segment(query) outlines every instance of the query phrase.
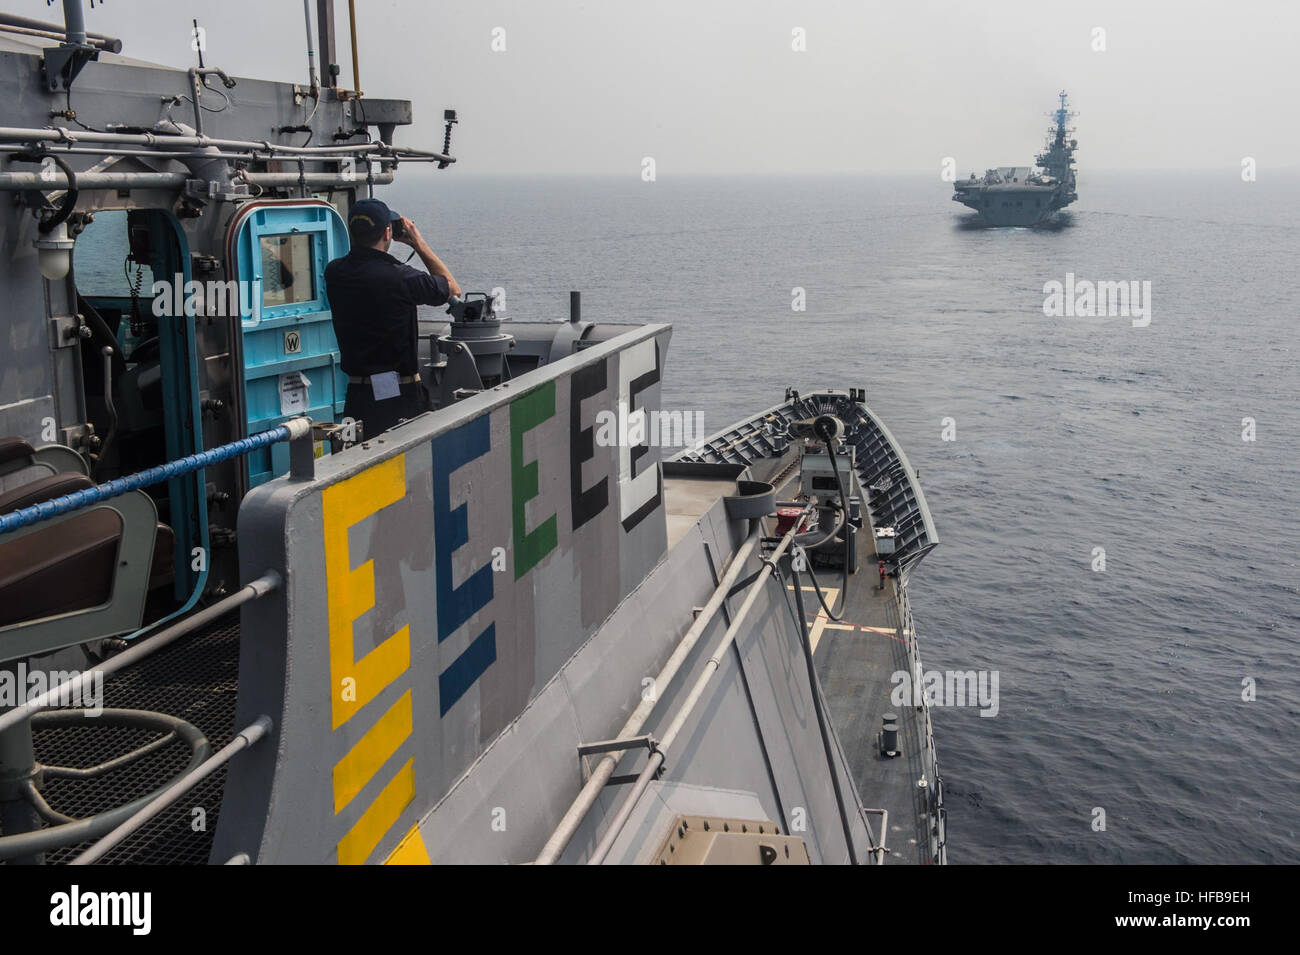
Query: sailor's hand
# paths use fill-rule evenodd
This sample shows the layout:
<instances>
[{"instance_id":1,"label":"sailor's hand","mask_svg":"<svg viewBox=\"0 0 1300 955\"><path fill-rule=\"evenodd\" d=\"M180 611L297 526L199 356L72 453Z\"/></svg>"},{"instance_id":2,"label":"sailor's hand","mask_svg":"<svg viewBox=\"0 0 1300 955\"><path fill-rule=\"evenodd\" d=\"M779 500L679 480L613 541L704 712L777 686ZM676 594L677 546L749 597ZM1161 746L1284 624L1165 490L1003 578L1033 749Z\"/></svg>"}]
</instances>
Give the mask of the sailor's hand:
<instances>
[{"instance_id":1,"label":"sailor's hand","mask_svg":"<svg viewBox=\"0 0 1300 955\"><path fill-rule=\"evenodd\" d=\"M415 224L410 218L401 217L405 233L400 239L395 237L394 241L399 241L413 248L420 257L430 274L443 277L447 283L451 296L458 296L462 295L462 290L445 265L432 250L421 236Z\"/></svg>"},{"instance_id":2,"label":"sailor's hand","mask_svg":"<svg viewBox=\"0 0 1300 955\"><path fill-rule=\"evenodd\" d=\"M421 234L415 224L410 218L403 216L401 220L404 230L404 234L399 237L394 235L394 241L400 242L414 248L418 248L423 241Z\"/></svg>"}]
</instances>

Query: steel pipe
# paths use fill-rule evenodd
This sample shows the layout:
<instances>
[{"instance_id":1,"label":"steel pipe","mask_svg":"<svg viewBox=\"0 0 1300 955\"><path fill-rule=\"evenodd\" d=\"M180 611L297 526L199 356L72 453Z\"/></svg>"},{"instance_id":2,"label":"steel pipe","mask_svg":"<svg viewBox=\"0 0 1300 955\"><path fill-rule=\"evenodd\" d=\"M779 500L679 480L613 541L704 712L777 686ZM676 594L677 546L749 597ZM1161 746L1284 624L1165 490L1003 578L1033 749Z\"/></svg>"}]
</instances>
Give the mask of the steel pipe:
<instances>
[{"instance_id":1,"label":"steel pipe","mask_svg":"<svg viewBox=\"0 0 1300 955\"><path fill-rule=\"evenodd\" d=\"M368 177L359 173L350 178L344 178L340 173L307 173L302 175L295 173L244 173L240 179L263 188L275 188L297 186L301 181L310 186L338 186L343 187L369 184L378 185L388 185L394 181L394 173L390 171L372 175Z\"/></svg>"},{"instance_id":2,"label":"steel pipe","mask_svg":"<svg viewBox=\"0 0 1300 955\"><path fill-rule=\"evenodd\" d=\"M0 837L0 861L29 858L66 845L72 845L102 836L143 807L153 798L153 794L147 794L126 804L87 818L72 819L50 809L38 792L28 789L28 799L33 792L37 797L34 807L39 806L49 814L69 820L46 828L17 832ZM188 773L199 766L209 757L211 750L206 738L198 728L178 718L150 711L105 709L100 717L112 723L173 733L191 746L191 757L184 771ZM61 722L85 721L80 710L62 710L48 716Z\"/></svg>"},{"instance_id":3,"label":"steel pipe","mask_svg":"<svg viewBox=\"0 0 1300 955\"><path fill-rule=\"evenodd\" d=\"M355 0L348 0L349 27L350 29L352 61L354 81L354 91L359 99L362 91L359 76L358 44L356 22Z\"/></svg>"},{"instance_id":4,"label":"steel pipe","mask_svg":"<svg viewBox=\"0 0 1300 955\"><path fill-rule=\"evenodd\" d=\"M761 592L761 586L774 571L775 565L792 542L799 522L796 521L769 557L765 558L756 578L750 586L741 605L692 688L687 698L679 708L659 743L656 752L652 753L629 793L623 801L587 862L590 866L602 863L625 826L641 796L664 763L665 755L701 698L709 682L720 666L723 655L727 652Z\"/></svg>"},{"instance_id":5,"label":"steel pipe","mask_svg":"<svg viewBox=\"0 0 1300 955\"><path fill-rule=\"evenodd\" d=\"M70 865L88 865L97 861L148 821L153 818L212 773L224 765L237 753L253 745L269 733L273 725L269 716L261 715L251 724L239 733L224 747L201 764L179 778L101 839L71 861Z\"/></svg>"},{"instance_id":6,"label":"steel pipe","mask_svg":"<svg viewBox=\"0 0 1300 955\"><path fill-rule=\"evenodd\" d=\"M215 448L189 455L153 468L13 511L0 517L0 533L22 528L84 507L102 502L132 491L173 479L284 440L309 439L311 434L311 420L300 416L271 429Z\"/></svg>"},{"instance_id":7,"label":"steel pipe","mask_svg":"<svg viewBox=\"0 0 1300 955\"><path fill-rule=\"evenodd\" d=\"M263 188L292 187L304 182L310 186L328 186L343 187L360 184L388 185L394 181L394 173L390 171L369 176L355 175L348 179L340 173L244 173L238 179ZM76 177L77 188L83 192L99 190L146 189L179 189L194 176L184 173L102 173L98 174L81 174ZM51 181L42 180L39 173L2 173L0 177L0 191L30 191L51 192L68 189L68 181L61 172Z\"/></svg>"},{"instance_id":8,"label":"steel pipe","mask_svg":"<svg viewBox=\"0 0 1300 955\"><path fill-rule=\"evenodd\" d=\"M78 46L85 45L87 37L85 26L84 11L82 7L82 0L63 0L66 43Z\"/></svg>"},{"instance_id":9,"label":"steel pipe","mask_svg":"<svg viewBox=\"0 0 1300 955\"><path fill-rule=\"evenodd\" d=\"M397 148L374 142L333 146L301 147L272 144L268 141L228 140L199 135L194 136L147 133L117 133L71 130L65 127L32 128L14 127L0 127L0 141L32 144L45 142L62 143L94 143L112 145L132 145L229 149L282 154L309 159L314 156L355 154L373 151L381 157L391 159L424 159L438 161L454 161L453 157L439 153L403 148Z\"/></svg>"},{"instance_id":10,"label":"steel pipe","mask_svg":"<svg viewBox=\"0 0 1300 955\"><path fill-rule=\"evenodd\" d=\"M874 814L880 816L880 837L877 843L869 848L868 852L876 857L876 865L883 865L885 856L888 851L886 847L888 828L888 811L884 809L872 809L863 807L862 810L863 814ZM870 836L870 829L868 825L868 833Z\"/></svg>"},{"instance_id":11,"label":"steel pipe","mask_svg":"<svg viewBox=\"0 0 1300 955\"><path fill-rule=\"evenodd\" d=\"M261 576L227 597L163 630L105 661L94 670L87 671L72 680L56 685L33 699L0 714L0 734L57 703L61 695L67 694L66 698L73 698L92 682L96 674L103 678L124 668L248 602L262 597L278 589L283 581L275 570L269 570Z\"/></svg>"},{"instance_id":12,"label":"steel pipe","mask_svg":"<svg viewBox=\"0 0 1300 955\"><path fill-rule=\"evenodd\" d=\"M135 147L112 148L105 146L60 144L56 145L47 145L41 149L39 156L58 156L83 155L101 157L114 160L120 157L133 157L157 160L188 160L209 161L215 159L246 161L253 155L248 152L226 152L194 149L184 150L150 149ZM15 153L31 153L30 148L21 144L7 143L0 146L0 156ZM425 161L411 159L406 161ZM271 161L269 156L264 161Z\"/></svg>"},{"instance_id":13,"label":"steel pipe","mask_svg":"<svg viewBox=\"0 0 1300 955\"><path fill-rule=\"evenodd\" d=\"M183 187L186 181L193 177L187 173L81 173L76 176L76 187L81 191L120 189L174 189ZM69 189L69 181L61 170L51 179L42 179L40 173L18 172L0 173L0 191L29 191L50 192Z\"/></svg>"},{"instance_id":14,"label":"steel pipe","mask_svg":"<svg viewBox=\"0 0 1300 955\"><path fill-rule=\"evenodd\" d=\"M7 27L15 27L48 35L53 38L62 39L66 37L65 26L9 13L0 13L0 29ZM123 47L120 39L93 32L85 32L85 42L112 53L119 53Z\"/></svg>"},{"instance_id":15,"label":"steel pipe","mask_svg":"<svg viewBox=\"0 0 1300 955\"><path fill-rule=\"evenodd\" d=\"M651 699L642 698L615 738L626 739L639 735L659 699L671 683L722 604L761 538L761 529L756 522L753 530L735 553L727 570L708 601L677 645L655 679L655 693ZM552 864L557 861L611 776L622 754L605 755L597 765L535 860L536 864Z\"/></svg>"},{"instance_id":16,"label":"steel pipe","mask_svg":"<svg viewBox=\"0 0 1300 955\"><path fill-rule=\"evenodd\" d=\"M61 34L50 31L5 24L0 21L0 32L16 35L39 37L45 39L53 39L60 40L64 38ZM88 37L87 44L103 51L116 53L121 51L121 42L117 40L110 41L93 39Z\"/></svg>"}]
</instances>

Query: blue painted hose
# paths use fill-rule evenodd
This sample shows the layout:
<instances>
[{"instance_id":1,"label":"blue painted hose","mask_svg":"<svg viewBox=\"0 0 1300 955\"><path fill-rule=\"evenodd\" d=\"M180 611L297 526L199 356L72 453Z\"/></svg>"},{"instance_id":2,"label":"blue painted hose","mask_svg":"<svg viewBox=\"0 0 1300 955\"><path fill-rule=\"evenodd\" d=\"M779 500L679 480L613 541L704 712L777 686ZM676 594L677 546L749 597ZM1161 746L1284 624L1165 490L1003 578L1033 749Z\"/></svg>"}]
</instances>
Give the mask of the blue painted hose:
<instances>
[{"instance_id":1,"label":"blue painted hose","mask_svg":"<svg viewBox=\"0 0 1300 955\"><path fill-rule=\"evenodd\" d=\"M18 529L91 505L96 504L137 489L157 484L248 453L289 438L290 430L289 425L281 425L267 431L215 448L196 453L132 475L110 481L0 516L0 533Z\"/></svg>"}]
</instances>

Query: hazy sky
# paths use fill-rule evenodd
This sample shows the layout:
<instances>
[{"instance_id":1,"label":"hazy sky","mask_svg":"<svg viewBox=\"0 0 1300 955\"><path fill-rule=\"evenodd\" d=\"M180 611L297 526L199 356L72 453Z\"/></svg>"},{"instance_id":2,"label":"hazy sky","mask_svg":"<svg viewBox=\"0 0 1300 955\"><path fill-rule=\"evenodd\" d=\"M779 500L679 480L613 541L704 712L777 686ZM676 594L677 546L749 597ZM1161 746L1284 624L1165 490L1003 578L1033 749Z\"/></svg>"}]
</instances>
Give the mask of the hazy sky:
<instances>
[{"instance_id":1,"label":"hazy sky","mask_svg":"<svg viewBox=\"0 0 1300 955\"><path fill-rule=\"evenodd\" d=\"M443 107L457 107L461 118L453 148L465 172L527 174L570 172L639 175L642 156L654 156L660 178L677 173L840 173L864 171L937 172L944 157L955 157L959 175L996 165L1029 164L1043 139L1057 90L1067 88L1078 116L1079 166L1088 169L1239 169L1243 156L1257 159L1261 181L1271 169L1296 165L1300 139L1294 114L1300 97L1300 3L1295 0L1125 0L1118 2L897 0L891 3L820 0L585 0L357 0L361 77L366 94L413 99L417 126L397 133L399 144L439 148ZM122 37L125 55L178 66L191 66L190 17L207 29L207 62L235 75L305 82L306 62L301 0L110 0L87 12L89 29ZM61 5L38 0L4 0L8 11L61 21ZM338 58L345 87L352 84L345 0L338 0ZM806 52L792 51L793 29L805 30ZM504 28L505 52L492 51L493 28ZM1105 51L1095 51L1095 27L1104 29Z\"/></svg>"}]
</instances>

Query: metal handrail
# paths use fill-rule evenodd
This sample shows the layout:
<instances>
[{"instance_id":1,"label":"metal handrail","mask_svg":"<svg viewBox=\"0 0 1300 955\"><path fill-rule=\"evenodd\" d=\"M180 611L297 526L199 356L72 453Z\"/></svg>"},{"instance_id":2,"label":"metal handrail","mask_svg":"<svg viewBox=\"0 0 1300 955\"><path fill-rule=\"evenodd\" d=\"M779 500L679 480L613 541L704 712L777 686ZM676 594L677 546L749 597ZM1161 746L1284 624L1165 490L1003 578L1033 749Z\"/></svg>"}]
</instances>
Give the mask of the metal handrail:
<instances>
[{"instance_id":1,"label":"metal handrail","mask_svg":"<svg viewBox=\"0 0 1300 955\"><path fill-rule=\"evenodd\" d=\"M8 13L0 13L0 32L15 32L12 28L17 28L18 31L30 31L56 39L66 39L67 33L65 26L55 23ZM120 53L122 48L122 40L101 33L86 31L84 35L86 43L112 53Z\"/></svg>"},{"instance_id":2,"label":"metal handrail","mask_svg":"<svg viewBox=\"0 0 1300 955\"><path fill-rule=\"evenodd\" d=\"M455 161L454 157L439 153L402 147L394 147L382 142L370 141L365 143L298 147L262 141L234 140L197 135L175 135L163 133L118 133L74 130L64 127L31 128L0 127L0 142L31 144L91 144L109 146L161 146L165 148L186 147L199 149L212 148L291 157L304 159L375 155L382 160L427 161Z\"/></svg>"},{"instance_id":3,"label":"metal handrail","mask_svg":"<svg viewBox=\"0 0 1300 955\"><path fill-rule=\"evenodd\" d=\"M751 582L745 598L684 701L675 713L667 728L627 796L623 800L587 861L588 866L603 863L653 779L657 777L664 763L666 750L672 746L693 710L700 700L756 601L767 579L776 572L777 563L792 543L801 521L796 520L769 556L762 558L762 566Z\"/></svg>"},{"instance_id":4,"label":"metal handrail","mask_svg":"<svg viewBox=\"0 0 1300 955\"><path fill-rule=\"evenodd\" d=\"M49 806L35 784L33 774L19 781L19 793L39 817L53 825L10 832L0 837L0 861L34 860L43 853L100 837L147 804L155 793L147 793L125 803L88 817L74 818L58 812ZM182 719L151 711L124 709L104 709L98 718L110 726L139 728L163 733L186 743L190 749L190 758L183 772L188 772L201 765L211 755L211 747L201 730ZM50 717L54 725L84 722L85 710L60 710L40 716ZM34 770L39 767L30 759L27 765Z\"/></svg>"},{"instance_id":5,"label":"metal handrail","mask_svg":"<svg viewBox=\"0 0 1300 955\"><path fill-rule=\"evenodd\" d=\"M147 804L70 862L71 865L87 865L96 862L130 835L231 759L237 753L255 744L269 733L273 724L268 716L263 715L239 733L223 748L200 765L176 780Z\"/></svg>"},{"instance_id":6,"label":"metal handrail","mask_svg":"<svg viewBox=\"0 0 1300 955\"><path fill-rule=\"evenodd\" d=\"M0 715L0 733L20 724L35 714L57 704L59 699L72 699L89 685L97 675L100 679L134 663L193 631L250 601L263 597L279 588L282 582L280 575L272 569L229 596L161 631L103 662L98 668L84 672L74 679L55 685L36 697Z\"/></svg>"},{"instance_id":7,"label":"metal handrail","mask_svg":"<svg viewBox=\"0 0 1300 955\"><path fill-rule=\"evenodd\" d=\"M626 740L637 736L706 628L718 611L761 538L761 526L755 525L746 539L732 556L731 563L706 604L673 650L654 682L656 692L648 699L641 695L638 704L614 739ZM535 864L552 864L557 861L609 780L622 753L605 755L592 772L535 860Z\"/></svg>"},{"instance_id":8,"label":"metal handrail","mask_svg":"<svg viewBox=\"0 0 1300 955\"><path fill-rule=\"evenodd\" d=\"M860 805L860 810L864 817L869 814L880 816L880 837L877 843L868 848L868 854L875 856L877 865L883 865L885 856L890 851L886 845L888 830L888 810L881 808L868 808ZM870 836L870 826L868 825L868 833Z\"/></svg>"},{"instance_id":9,"label":"metal handrail","mask_svg":"<svg viewBox=\"0 0 1300 955\"><path fill-rule=\"evenodd\" d=\"M939 769L930 708L927 704L923 709L926 759L923 764L927 780L931 783L929 800L935 819L935 828L932 832L932 852L936 861L941 863L946 860L946 824L943 808L943 784ZM910 677L914 682L921 678L921 664L915 626L906 584L899 586L899 602L902 610L901 619L902 634L911 672Z\"/></svg>"},{"instance_id":10,"label":"metal handrail","mask_svg":"<svg viewBox=\"0 0 1300 955\"><path fill-rule=\"evenodd\" d=\"M19 529L90 505L99 503L138 489L179 477L284 440L300 439L311 435L312 421L301 416L269 430L213 449L202 451L126 477L116 479L0 516L0 533Z\"/></svg>"},{"instance_id":11,"label":"metal handrail","mask_svg":"<svg viewBox=\"0 0 1300 955\"><path fill-rule=\"evenodd\" d=\"M123 669L244 604L264 596L279 588L282 582L279 573L269 571L228 597L137 644L104 662L99 668L54 686L35 698L0 715L0 736L9 731L23 732L14 728L63 699L70 699L93 680ZM154 806L156 799L171 792L178 783L189 781L187 789L217 767L208 756L207 741L199 735L202 746L183 775L157 793L98 815L64 822L54 827L0 836L0 859L27 856L99 836L122 822L136 821L136 827L166 805ZM141 717L153 716L172 720L171 731L182 735L199 732L182 721L147 711L119 711ZM55 812L47 806L33 788L36 798L27 797L46 819ZM132 760L151 748L151 744L126 755ZM242 745L249 745L263 734L263 729ZM145 809L153 809L148 816L135 820ZM202 775L194 777L202 769Z\"/></svg>"},{"instance_id":12,"label":"metal handrail","mask_svg":"<svg viewBox=\"0 0 1300 955\"><path fill-rule=\"evenodd\" d=\"M210 160L215 159L245 161L252 159L267 161L276 158L269 152L248 150L240 151L206 149L197 147L169 148L162 146L151 148L143 146L125 148L94 144L78 145L47 143L35 154L41 158L47 155L68 156L73 155L127 157L147 157L157 159L197 159ZM392 157L384 156L378 159L351 151L325 152L318 156L279 158L312 162L333 161L342 158L356 158L388 164ZM32 154L31 146L23 143L0 143L0 151L6 154L17 153ZM437 156L399 157L405 162L438 162ZM45 180L48 192L58 188L49 186L49 180ZM319 147L329 151L337 147ZM77 179L81 185L81 175Z\"/></svg>"}]
</instances>

